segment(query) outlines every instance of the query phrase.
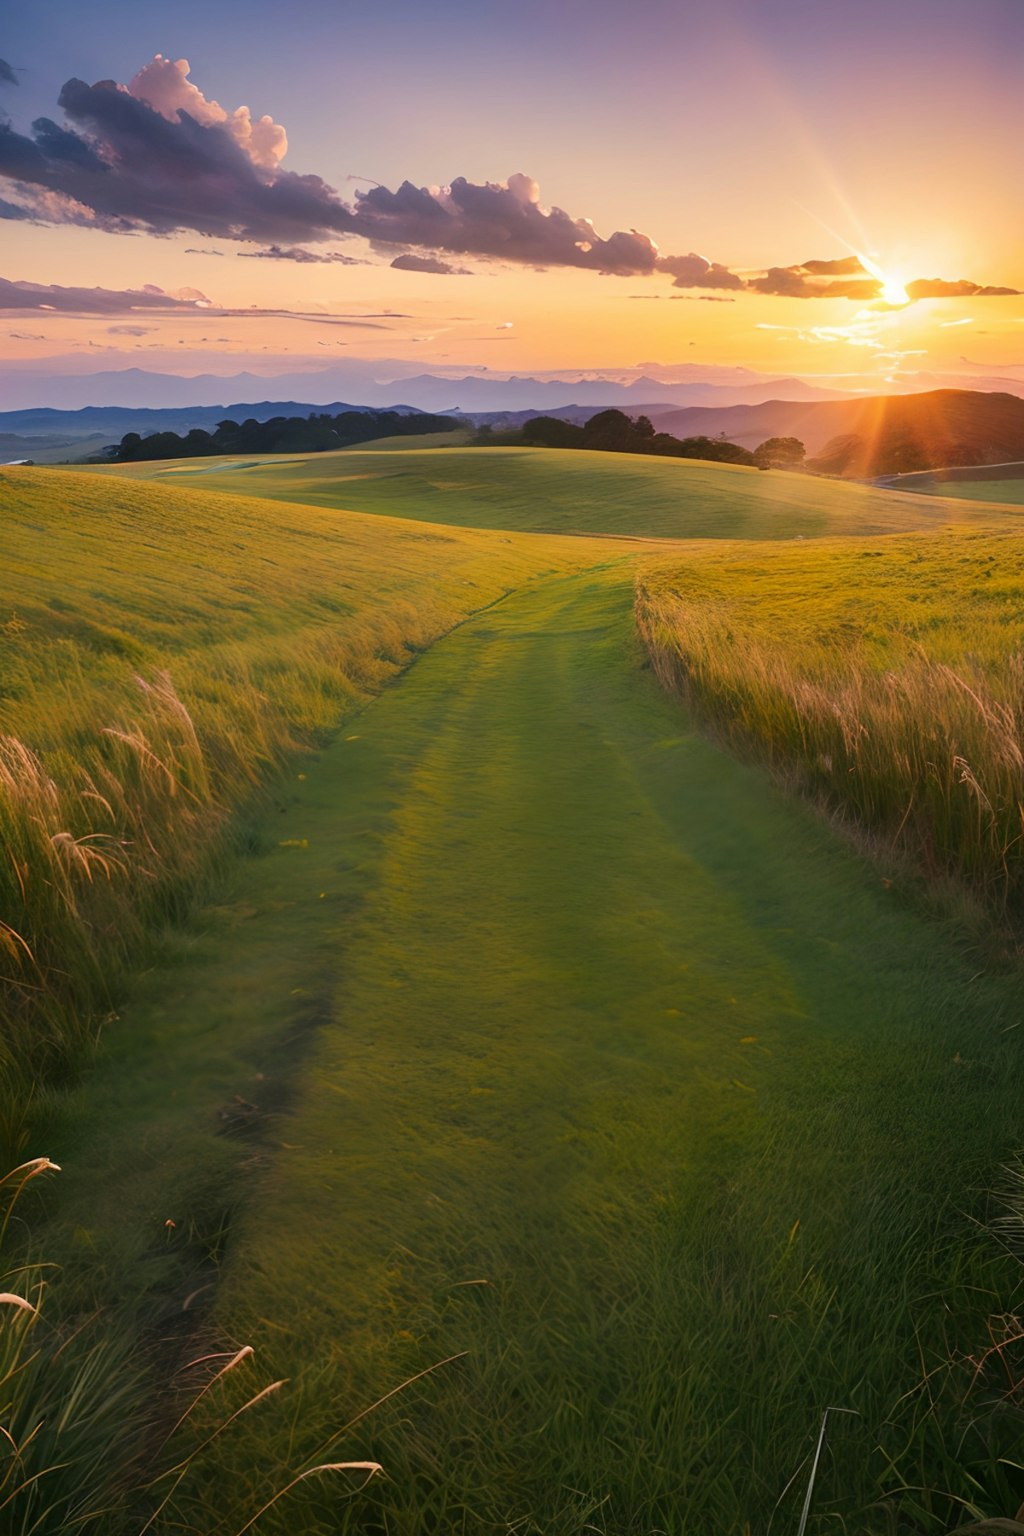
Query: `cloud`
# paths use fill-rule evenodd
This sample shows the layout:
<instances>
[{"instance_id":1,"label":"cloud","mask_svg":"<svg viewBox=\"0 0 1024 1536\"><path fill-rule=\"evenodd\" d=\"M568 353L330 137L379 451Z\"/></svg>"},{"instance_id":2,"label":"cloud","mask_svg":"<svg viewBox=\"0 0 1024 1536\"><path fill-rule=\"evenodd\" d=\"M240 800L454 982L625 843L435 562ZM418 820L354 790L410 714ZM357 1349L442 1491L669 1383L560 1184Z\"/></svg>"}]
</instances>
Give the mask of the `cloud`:
<instances>
[{"instance_id":1,"label":"cloud","mask_svg":"<svg viewBox=\"0 0 1024 1536\"><path fill-rule=\"evenodd\" d=\"M703 302L718 303L735 303L736 299L731 296L725 296L706 294L673 294L669 296L671 301Z\"/></svg>"},{"instance_id":2,"label":"cloud","mask_svg":"<svg viewBox=\"0 0 1024 1536\"><path fill-rule=\"evenodd\" d=\"M834 259L812 259L801 264L797 270L813 275L833 277L853 275L862 276L869 276L860 259L855 254L844 258Z\"/></svg>"},{"instance_id":3,"label":"cloud","mask_svg":"<svg viewBox=\"0 0 1024 1536\"><path fill-rule=\"evenodd\" d=\"M12 331L7 334L11 339L31 341L41 341L46 339L45 335L38 333L28 333L17 331Z\"/></svg>"},{"instance_id":4,"label":"cloud","mask_svg":"<svg viewBox=\"0 0 1024 1536\"><path fill-rule=\"evenodd\" d=\"M185 249L185 254L196 254L205 256L222 257L226 254L213 248L200 248L190 247Z\"/></svg>"},{"instance_id":5,"label":"cloud","mask_svg":"<svg viewBox=\"0 0 1024 1536\"><path fill-rule=\"evenodd\" d=\"M208 98L187 78L191 67L186 59L171 61L158 54L136 74L126 88L131 95L146 102L168 121L176 123L183 112L203 126L223 126L253 163L266 169L276 168L287 153L287 136L284 128L266 114L253 122L249 107L242 105L230 114L215 101Z\"/></svg>"},{"instance_id":6,"label":"cloud","mask_svg":"<svg viewBox=\"0 0 1024 1536\"><path fill-rule=\"evenodd\" d=\"M442 275L469 275L468 269L454 266L434 256L421 256L410 253L405 253L394 258L390 264L393 269Z\"/></svg>"},{"instance_id":7,"label":"cloud","mask_svg":"<svg viewBox=\"0 0 1024 1536\"><path fill-rule=\"evenodd\" d=\"M17 186L20 203L8 204L9 216L52 222L84 222L112 232L192 230L203 235L286 246L342 235L357 235L389 247L409 246L535 265L579 268L620 275L651 274L659 256L653 240L639 231L618 231L603 239L589 220L541 206L538 183L520 173L503 182L476 184L460 176L447 187L422 188L405 181L394 191L380 185L357 191L350 204L317 175L298 175L281 167L287 136L269 119L253 123L245 108L229 114L187 80L187 63L155 57L126 87L109 80L92 85L71 78L58 97L69 126L37 118L30 137L5 126L0 132L0 176Z\"/></svg>"},{"instance_id":8,"label":"cloud","mask_svg":"<svg viewBox=\"0 0 1024 1536\"><path fill-rule=\"evenodd\" d=\"M192 311L209 306L210 301L196 289L184 289L170 295L154 285L146 285L140 290L115 290L44 285L0 278L0 312L55 312L81 314L118 315L141 309L150 309L174 312Z\"/></svg>"},{"instance_id":9,"label":"cloud","mask_svg":"<svg viewBox=\"0 0 1024 1536\"><path fill-rule=\"evenodd\" d=\"M0 175L17 184L24 204L21 216L48 222L87 222L115 233L148 229L162 234L187 229L203 234L263 242L300 240L348 230L353 214L319 177L295 175L257 160L226 123L203 124L181 108L173 121L110 80L91 86L73 78L64 85L58 100L74 128L62 128L45 118L34 122L32 138L0 126Z\"/></svg>"},{"instance_id":10,"label":"cloud","mask_svg":"<svg viewBox=\"0 0 1024 1536\"><path fill-rule=\"evenodd\" d=\"M237 252L237 255L253 259L287 260L299 263L334 263L346 265L367 265L363 260L338 251L321 253L310 251L302 247L282 247L276 244L262 250Z\"/></svg>"},{"instance_id":11,"label":"cloud","mask_svg":"<svg viewBox=\"0 0 1024 1536\"><path fill-rule=\"evenodd\" d=\"M744 285L743 278L719 263L709 261L696 253L691 252L683 256L670 256L657 259L657 270L672 275L674 279L673 287L681 288L743 289Z\"/></svg>"},{"instance_id":12,"label":"cloud","mask_svg":"<svg viewBox=\"0 0 1024 1536\"><path fill-rule=\"evenodd\" d=\"M1020 291L1009 287L981 286L967 280L948 281L936 278L916 280L906 283L906 290L911 299L935 298L984 297L1018 296Z\"/></svg>"},{"instance_id":13,"label":"cloud","mask_svg":"<svg viewBox=\"0 0 1024 1536\"><path fill-rule=\"evenodd\" d=\"M151 326L114 325L107 327L107 334L112 335L139 337L152 333L158 328Z\"/></svg>"},{"instance_id":14,"label":"cloud","mask_svg":"<svg viewBox=\"0 0 1024 1536\"><path fill-rule=\"evenodd\" d=\"M749 279L746 284L748 291L784 297L805 298L845 298L863 302L880 297L883 284L869 276L855 257L834 262L824 261L807 262L786 267L771 267L763 275ZM850 273L859 272L864 274L863 278L852 277L847 281L831 279L822 281L823 272L839 268Z\"/></svg>"},{"instance_id":15,"label":"cloud","mask_svg":"<svg viewBox=\"0 0 1024 1536\"><path fill-rule=\"evenodd\" d=\"M340 314L308 312L285 309L229 308L217 305L198 289L186 287L169 292L148 283L139 289L116 290L45 285L0 278L0 313L32 312L41 315L56 313L131 319L140 311L149 316L193 314L226 319L263 320L270 318L334 327L387 330L391 327L379 322L414 318L401 312L388 311L364 314ZM130 326L109 328L112 333L135 334L137 327Z\"/></svg>"},{"instance_id":16,"label":"cloud","mask_svg":"<svg viewBox=\"0 0 1024 1536\"><path fill-rule=\"evenodd\" d=\"M543 268L572 268L619 276L669 275L674 287L808 298L881 299L882 285L855 255L777 267L746 277L697 253L662 255L652 238L634 228L600 237L590 220L542 204L538 182L519 172L502 182L475 183L458 176L447 186L419 187L405 180L394 190L378 184L356 189L350 202L320 177L283 169L288 134L270 116L254 118L247 105L228 111L189 80L189 62L156 55L124 86L107 79L90 86L78 79L67 80L58 97L65 124L38 117L27 135L0 121L0 177L15 188L10 199L0 199L0 218L89 226L116 233L187 231L261 246L264 259L347 263L355 259L335 250L322 256L304 249L308 243L359 235L401 269L435 272L448 266L444 255L485 258ZM1017 290L920 278L906 286L910 299L1012 295Z\"/></svg>"},{"instance_id":17,"label":"cloud","mask_svg":"<svg viewBox=\"0 0 1024 1536\"><path fill-rule=\"evenodd\" d=\"M460 176L447 187L418 188L406 180L395 192L379 185L356 193L352 231L383 245L410 245L539 266L575 267L619 276L653 272L658 250L649 237L636 231L618 231L602 240L588 219L574 218L558 207L542 208L538 183L520 172L503 183L474 184Z\"/></svg>"},{"instance_id":18,"label":"cloud","mask_svg":"<svg viewBox=\"0 0 1024 1536\"><path fill-rule=\"evenodd\" d=\"M772 267L764 274L748 279L746 289L757 293L800 298L842 298L863 302L879 299L883 296L883 282L867 271L860 258L854 255L837 260L811 260L785 267ZM935 278L909 281L904 285L909 301L925 298L988 297L1017 295L1018 290L1006 287L983 287L967 280L951 282Z\"/></svg>"},{"instance_id":19,"label":"cloud","mask_svg":"<svg viewBox=\"0 0 1024 1536\"><path fill-rule=\"evenodd\" d=\"M0 84L15 85L19 84L15 73L11 66L4 59L0 58Z\"/></svg>"}]
</instances>

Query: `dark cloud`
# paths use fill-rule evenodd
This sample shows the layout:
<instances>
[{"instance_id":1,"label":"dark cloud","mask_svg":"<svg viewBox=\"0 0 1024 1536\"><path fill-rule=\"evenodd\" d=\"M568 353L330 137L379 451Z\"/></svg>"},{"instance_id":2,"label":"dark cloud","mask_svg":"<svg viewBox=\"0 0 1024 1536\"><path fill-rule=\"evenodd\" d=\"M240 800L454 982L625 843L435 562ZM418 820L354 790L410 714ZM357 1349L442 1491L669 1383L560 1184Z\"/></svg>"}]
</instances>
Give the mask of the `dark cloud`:
<instances>
[{"instance_id":1,"label":"dark cloud","mask_svg":"<svg viewBox=\"0 0 1024 1536\"><path fill-rule=\"evenodd\" d=\"M673 287L682 288L741 289L745 286L743 279L724 266L692 252L682 256L670 256L657 259L657 270L672 275L674 279Z\"/></svg>"},{"instance_id":2,"label":"dark cloud","mask_svg":"<svg viewBox=\"0 0 1024 1536\"><path fill-rule=\"evenodd\" d=\"M365 261L342 252L337 251L321 253L311 251L302 247L282 247L276 244L262 250L238 252L239 256L254 259L286 260L298 263L332 263L346 265L367 265Z\"/></svg>"},{"instance_id":3,"label":"dark cloud","mask_svg":"<svg viewBox=\"0 0 1024 1536\"><path fill-rule=\"evenodd\" d=\"M85 222L114 232L146 228L162 234L187 228L206 235L266 242L300 240L350 228L353 214L321 179L258 165L223 124L201 124L182 110L173 122L108 80L91 87L74 78L63 87L59 102L75 129L61 129L47 119L36 120L31 139L8 128L0 131L0 175L20 185L31 213L50 222Z\"/></svg>"},{"instance_id":4,"label":"dark cloud","mask_svg":"<svg viewBox=\"0 0 1024 1536\"><path fill-rule=\"evenodd\" d=\"M598 236L589 220L574 218L559 208L542 209L538 183L518 172L504 184L475 184L459 177L447 188L427 190L404 181L395 193L380 185L356 194L353 231L384 246L410 245L533 265L583 268L617 276L653 272L658 252L650 238L636 231L614 233L606 240Z\"/></svg>"},{"instance_id":5,"label":"dark cloud","mask_svg":"<svg viewBox=\"0 0 1024 1536\"><path fill-rule=\"evenodd\" d=\"M185 290L187 297L171 295L150 284L139 290L109 290L101 288L80 288L37 284L0 278L0 312L55 312L114 316L142 309L162 310L169 312L195 311L208 306L210 302L196 290Z\"/></svg>"},{"instance_id":6,"label":"dark cloud","mask_svg":"<svg viewBox=\"0 0 1024 1536\"><path fill-rule=\"evenodd\" d=\"M31 341L41 341L46 339L44 334L38 333L28 333L17 331L7 333L11 339Z\"/></svg>"},{"instance_id":7,"label":"dark cloud","mask_svg":"<svg viewBox=\"0 0 1024 1536\"><path fill-rule=\"evenodd\" d=\"M390 264L392 268L399 270L441 275L469 275L468 269L454 266L434 256L422 256L411 253L405 253L394 258Z\"/></svg>"},{"instance_id":8,"label":"dark cloud","mask_svg":"<svg viewBox=\"0 0 1024 1536\"><path fill-rule=\"evenodd\" d=\"M803 262L797 269L811 275L834 277L855 275L868 276L867 270L855 254L844 258L828 260L815 259Z\"/></svg>"},{"instance_id":9,"label":"dark cloud","mask_svg":"<svg viewBox=\"0 0 1024 1536\"><path fill-rule=\"evenodd\" d=\"M566 266L625 276L654 272L658 259L655 244L639 231L619 231L602 239L588 220L576 218L558 208L542 209L537 184L524 174L512 175L505 184L475 184L461 177L445 188L427 190L404 181L394 192L380 185L357 191L351 205L318 176L296 174L253 159L225 121L200 121L181 105L168 115L109 80L91 86L75 78L64 85L59 100L70 126L62 129L48 119L37 119L30 137L6 127L0 134L0 176L17 185L23 202L12 216L55 222L78 222L113 231L148 229L162 234L185 229L210 236L288 247L340 234L357 235L388 246L413 246L543 266Z\"/></svg>"},{"instance_id":10,"label":"dark cloud","mask_svg":"<svg viewBox=\"0 0 1024 1536\"><path fill-rule=\"evenodd\" d=\"M746 286L749 291L776 296L800 298L843 298L866 301L879 297L882 285L873 278L822 281L813 268L831 266L825 262L784 267L773 267L760 277L749 279Z\"/></svg>"},{"instance_id":11,"label":"dark cloud","mask_svg":"<svg viewBox=\"0 0 1024 1536\"><path fill-rule=\"evenodd\" d=\"M197 254L206 256L223 257L225 253L212 248L198 248L190 247L185 249L185 254Z\"/></svg>"},{"instance_id":12,"label":"dark cloud","mask_svg":"<svg viewBox=\"0 0 1024 1536\"><path fill-rule=\"evenodd\" d=\"M669 296L671 301L705 302L718 303L736 303L735 297L730 296L723 296L707 294L673 294Z\"/></svg>"},{"instance_id":13,"label":"dark cloud","mask_svg":"<svg viewBox=\"0 0 1024 1536\"><path fill-rule=\"evenodd\" d=\"M882 298L883 283L868 273L857 256L834 260L813 260L790 266L770 268L764 275L748 279L746 286L749 291L786 297L807 298L840 298L868 302ZM966 280L952 282L940 279L920 279L907 282L905 286L909 301L926 298L1015 296L1019 290L1006 287L982 286ZM840 280L840 274L847 275L849 280Z\"/></svg>"},{"instance_id":14,"label":"dark cloud","mask_svg":"<svg viewBox=\"0 0 1024 1536\"><path fill-rule=\"evenodd\" d=\"M139 337L153 333L157 328L152 326L114 325L107 327L107 334L113 335Z\"/></svg>"},{"instance_id":15,"label":"dark cloud","mask_svg":"<svg viewBox=\"0 0 1024 1536\"><path fill-rule=\"evenodd\" d=\"M935 278L914 280L906 284L906 290L911 299L937 298L1017 296L1020 291L1009 287L993 286L981 286L967 280L948 281Z\"/></svg>"},{"instance_id":16,"label":"dark cloud","mask_svg":"<svg viewBox=\"0 0 1024 1536\"><path fill-rule=\"evenodd\" d=\"M17 85L18 83L16 75L13 69L4 59L0 58L0 84Z\"/></svg>"}]
</instances>

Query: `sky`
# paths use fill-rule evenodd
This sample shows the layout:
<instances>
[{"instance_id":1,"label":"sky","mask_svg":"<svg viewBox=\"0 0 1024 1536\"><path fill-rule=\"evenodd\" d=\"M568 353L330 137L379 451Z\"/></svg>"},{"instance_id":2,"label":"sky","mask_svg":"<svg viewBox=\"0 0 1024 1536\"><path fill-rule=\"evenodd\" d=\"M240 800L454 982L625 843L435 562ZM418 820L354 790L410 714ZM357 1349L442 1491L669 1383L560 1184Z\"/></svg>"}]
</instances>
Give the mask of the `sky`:
<instances>
[{"instance_id":1,"label":"sky","mask_svg":"<svg viewBox=\"0 0 1024 1536\"><path fill-rule=\"evenodd\" d=\"M304 371L365 359L393 369L518 372L740 367L873 390L946 375L1024 376L1024 213L1021 198L1023 0L859 0L856 6L797 0L630 0L429 0L392 0L384 8L343 0L146 0L32 0L0 22L0 360L15 377L137 367L181 374Z\"/></svg>"}]
</instances>

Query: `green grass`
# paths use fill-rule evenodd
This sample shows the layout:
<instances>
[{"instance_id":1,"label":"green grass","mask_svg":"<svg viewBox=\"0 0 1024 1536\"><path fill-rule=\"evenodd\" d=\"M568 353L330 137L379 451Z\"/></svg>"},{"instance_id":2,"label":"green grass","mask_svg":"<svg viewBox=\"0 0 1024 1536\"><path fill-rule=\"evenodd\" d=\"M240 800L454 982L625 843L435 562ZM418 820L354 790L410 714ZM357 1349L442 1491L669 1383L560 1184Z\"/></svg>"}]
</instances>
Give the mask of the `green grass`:
<instances>
[{"instance_id":1,"label":"green grass","mask_svg":"<svg viewBox=\"0 0 1024 1536\"><path fill-rule=\"evenodd\" d=\"M725 546L649 567L638 589L638 618L652 655L666 683L688 696L727 739L754 750L891 847L905 850L929 881L946 874L973 887L995 911L1019 913L1024 884L1024 584L1019 534L960 531L863 542L829 541L798 547Z\"/></svg>"},{"instance_id":2,"label":"green grass","mask_svg":"<svg viewBox=\"0 0 1024 1536\"><path fill-rule=\"evenodd\" d=\"M990 503L996 501L1017 506L1024 504L1024 478L1001 478L958 479L954 482L937 482L916 484L909 488L919 493L948 498L959 498Z\"/></svg>"},{"instance_id":3,"label":"green grass","mask_svg":"<svg viewBox=\"0 0 1024 1536\"><path fill-rule=\"evenodd\" d=\"M27 1107L35 1141L66 1168L49 1201L26 1206L41 1251L63 1267L51 1290L58 1332L102 1308L99 1334L147 1366L153 1403L131 1409L148 1440L170 1370L211 1341L256 1345L262 1373L291 1380L194 1461L159 1530L230 1536L290 1477L328 1458L382 1461L387 1475L351 1499L340 1482L303 1481L259 1522L264 1532L554 1536L744 1536L794 1526L820 1413L831 1402L861 1415L835 1424L809 1531L934 1536L964 1513L1016 1509L1013 1260L983 1234L995 1171L1022 1142L1019 968L989 969L956 933L928 922L810 811L703 738L650 672L633 630L632 579L639 559L676 648L678 609L700 607L745 686L754 639L817 675L836 658L880 677L927 647L936 667L970 662L995 687L1021 629L1015 513L778 474L605 455L410 448L223 467L141 466L89 474L11 470L0 477L8 557L0 625L1 724L24 748L8 748L0 806L15 858L0 878L11 923L5 1022L36 1075L48 1061L49 1012L31 1012L36 975L18 953L23 928L48 991L91 1035L114 1002L90 1076ZM502 531L533 528L692 537L686 549ZM95 1536L136 1536L138 1508L126 1471L121 1505ZM26 1107L9 1094L2 1129L16 1142ZM226 856L247 804L248 857ZM123 1468L144 1451L131 1421ZM240 1373L227 1410L256 1390Z\"/></svg>"},{"instance_id":4,"label":"green grass","mask_svg":"<svg viewBox=\"0 0 1024 1536\"><path fill-rule=\"evenodd\" d=\"M152 929L184 912L210 868L232 814L293 755L335 729L345 712L377 690L438 635L539 571L579 561L576 545L435 528L140 484L111 484L91 476L22 469L0 476L5 549L0 635L0 823L7 856L0 865L0 999L2 1003L0 1131L18 1152L29 1083L75 1065Z\"/></svg>"},{"instance_id":5,"label":"green grass","mask_svg":"<svg viewBox=\"0 0 1024 1536\"><path fill-rule=\"evenodd\" d=\"M888 1531L872 1502L889 1491L906 1531L939 1532L957 1510L936 1488L975 1502L1005 1494L1011 1474L985 1464L1006 1442L982 1440L984 1391L961 1410L973 1371L947 1362L987 1346L986 1316L1004 1310L1016 1269L970 1225L987 1211L982 1189L1022 1132L1017 973L986 977L799 806L699 737L645 670L632 631L628 560L534 584L439 642L291 783L259 857L243 865L172 964L153 972L107 1037L107 1060L51 1122L49 1146L66 1165L63 1211L45 1236L55 1257L89 1254L91 1284L164 1333L182 1325L182 1303L206 1286L202 1326L254 1344L263 1368L291 1385L250 1417L244 1438L196 1470L173 1527L227 1533L258 1497L257 1483L333 1455L382 1461L387 1475L350 1502L317 1481L297 1487L264 1522L267 1532L456 1533L741 1533L796 1523L804 1465L825 1403L856 1408L862 1419L836 1424L810 1530ZM455 1359L335 1436L392 1387L454 1354Z\"/></svg>"},{"instance_id":6,"label":"green grass","mask_svg":"<svg viewBox=\"0 0 1024 1536\"><path fill-rule=\"evenodd\" d=\"M176 461L97 470L107 479L162 479L182 486L194 483L207 489L463 526L531 532L588 533L664 538L739 539L811 538L831 534L869 535L974 522L1016 522L1016 514L1004 507L978 507L957 500L925 501L915 496L790 473L685 461L650 460L634 455L520 448L443 448L428 450L406 447L399 456L354 450L303 457Z\"/></svg>"}]
</instances>

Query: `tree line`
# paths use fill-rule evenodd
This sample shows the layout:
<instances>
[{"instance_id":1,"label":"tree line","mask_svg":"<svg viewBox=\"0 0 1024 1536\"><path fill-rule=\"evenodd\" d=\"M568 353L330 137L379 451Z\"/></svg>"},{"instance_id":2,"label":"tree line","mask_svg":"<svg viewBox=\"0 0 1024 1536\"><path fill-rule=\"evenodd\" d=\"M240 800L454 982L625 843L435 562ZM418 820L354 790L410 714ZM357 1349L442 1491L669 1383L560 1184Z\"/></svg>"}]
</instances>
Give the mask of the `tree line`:
<instances>
[{"instance_id":1,"label":"tree line","mask_svg":"<svg viewBox=\"0 0 1024 1536\"><path fill-rule=\"evenodd\" d=\"M752 451L718 437L696 436L681 439L657 430L648 417L641 415L634 419L617 409L608 409L598 413L581 426L550 416L541 416L525 421L518 435L502 434L501 442L519 442L526 446L534 446L634 453L709 460L761 468L800 466L804 458L804 445L794 437L772 437ZM481 443L498 441L496 436L482 429L477 439Z\"/></svg>"},{"instance_id":2,"label":"tree line","mask_svg":"<svg viewBox=\"0 0 1024 1536\"><path fill-rule=\"evenodd\" d=\"M112 453L114 462L132 462L167 458L241 454L305 453L337 449L387 436L408 436L454 431L461 424L449 417L424 414L409 415L392 411L347 411L336 415L311 413L308 417L275 417L262 422L251 418L239 423L232 420L221 421L212 433L196 428L183 435L170 431L158 432L143 437L135 432L126 433Z\"/></svg>"}]
</instances>

